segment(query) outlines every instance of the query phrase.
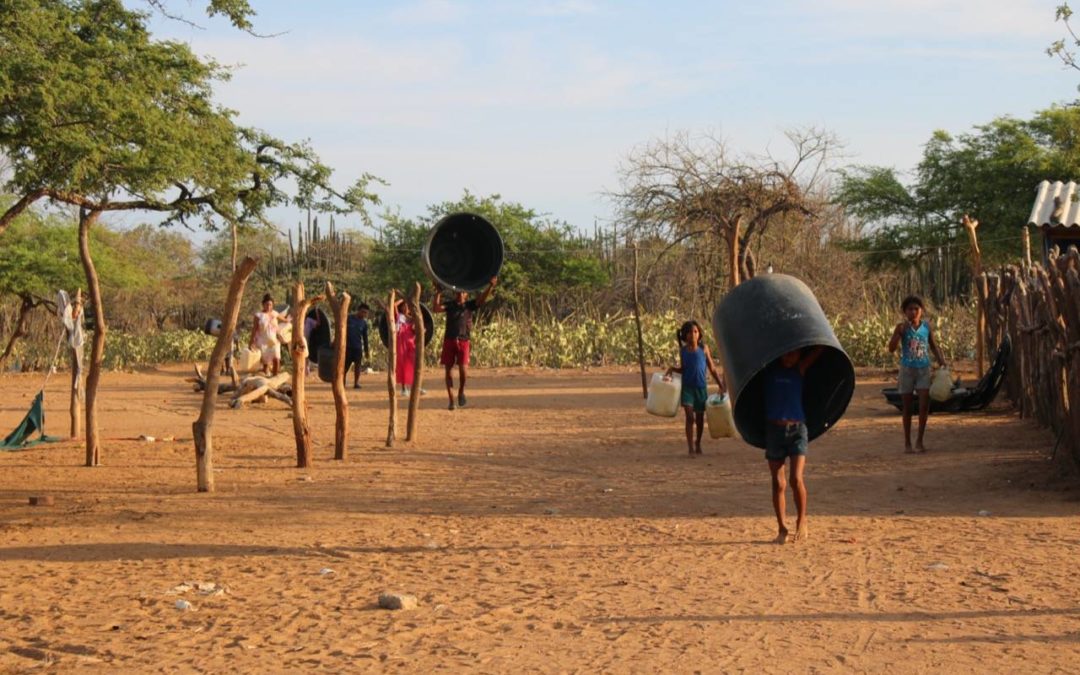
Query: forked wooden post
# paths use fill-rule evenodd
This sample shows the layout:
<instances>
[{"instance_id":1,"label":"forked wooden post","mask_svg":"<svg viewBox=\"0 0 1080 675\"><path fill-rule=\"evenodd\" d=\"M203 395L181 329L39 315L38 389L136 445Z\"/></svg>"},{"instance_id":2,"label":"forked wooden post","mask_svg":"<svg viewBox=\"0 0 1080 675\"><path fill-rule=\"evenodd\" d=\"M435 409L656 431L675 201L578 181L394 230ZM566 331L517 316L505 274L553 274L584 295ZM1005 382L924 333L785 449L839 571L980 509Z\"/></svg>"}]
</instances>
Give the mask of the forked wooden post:
<instances>
[{"instance_id":1,"label":"forked wooden post","mask_svg":"<svg viewBox=\"0 0 1080 675\"><path fill-rule=\"evenodd\" d=\"M396 361L396 323L391 310L395 307L396 299L396 291L390 290L388 297L388 304L384 307L387 327L387 382L389 397L389 415L386 447L393 447L396 438L397 420Z\"/></svg>"},{"instance_id":2,"label":"forked wooden post","mask_svg":"<svg viewBox=\"0 0 1080 675\"><path fill-rule=\"evenodd\" d=\"M212 437L211 432L218 390L218 382L225 357L232 347L232 340L235 330L246 281L257 265L257 260L251 257L246 257L234 273L229 287L222 329L209 361L205 391L199 417L192 426L196 457L197 492L214 492L214 484L212 460Z\"/></svg>"},{"instance_id":3,"label":"forked wooden post","mask_svg":"<svg viewBox=\"0 0 1080 675\"><path fill-rule=\"evenodd\" d=\"M424 346L425 340L425 328L420 300L421 294L421 284L416 283L414 295L410 303L416 343L414 358L414 379L410 394L407 424L407 430L406 441L414 441L417 437L417 428L419 404L423 379Z\"/></svg>"},{"instance_id":4,"label":"forked wooden post","mask_svg":"<svg viewBox=\"0 0 1080 675\"><path fill-rule=\"evenodd\" d=\"M972 257L973 275L975 282L977 298L977 328L976 337L977 375L981 378L984 372L985 352L985 338L986 322L984 306L987 300L984 293L985 285L979 282L982 272L981 252L977 240L976 229L979 225L979 221L971 218L965 213L962 217L962 224L969 236Z\"/></svg>"},{"instance_id":5,"label":"forked wooden post","mask_svg":"<svg viewBox=\"0 0 1080 675\"><path fill-rule=\"evenodd\" d=\"M311 466L311 437L307 414L305 382L308 348L303 329L305 317L309 307L323 300L322 296L316 296L310 299L306 298L303 282L298 280L294 288L294 299L292 311L293 328L290 349L293 362L292 380L293 396L292 401L294 434L297 452L297 468L307 468Z\"/></svg>"},{"instance_id":6,"label":"forked wooden post","mask_svg":"<svg viewBox=\"0 0 1080 675\"><path fill-rule=\"evenodd\" d=\"M346 459L349 422L349 411L344 380L344 368L347 339L348 312L352 297L344 291L339 298L336 294L331 282L327 281L325 288L326 298L332 309L337 328L333 345L334 353L332 389L335 407L335 460L342 460Z\"/></svg>"},{"instance_id":7,"label":"forked wooden post","mask_svg":"<svg viewBox=\"0 0 1080 675\"><path fill-rule=\"evenodd\" d=\"M85 395L83 381L82 353L85 349L80 345L78 351L74 348L69 348L71 367L71 384L69 412L70 416L70 439L78 439L82 434L82 402ZM77 327L83 320L83 300L81 287L76 293L72 306L73 326Z\"/></svg>"}]
</instances>

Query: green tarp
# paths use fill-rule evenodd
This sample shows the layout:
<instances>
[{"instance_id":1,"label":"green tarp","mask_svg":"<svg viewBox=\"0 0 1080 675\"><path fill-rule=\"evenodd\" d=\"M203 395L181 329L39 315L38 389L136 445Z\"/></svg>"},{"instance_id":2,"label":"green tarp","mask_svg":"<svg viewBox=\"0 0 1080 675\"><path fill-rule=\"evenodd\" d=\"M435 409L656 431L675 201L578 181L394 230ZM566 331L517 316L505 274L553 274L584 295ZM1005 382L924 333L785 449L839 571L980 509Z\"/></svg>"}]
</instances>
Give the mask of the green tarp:
<instances>
[{"instance_id":1,"label":"green tarp","mask_svg":"<svg viewBox=\"0 0 1080 675\"><path fill-rule=\"evenodd\" d=\"M0 442L0 450L12 451L29 447L42 442L57 442L60 438L45 436L44 431L44 409L43 400L44 392L40 391L36 396L26 416L12 432ZM36 432L40 435L31 441L30 437Z\"/></svg>"}]
</instances>

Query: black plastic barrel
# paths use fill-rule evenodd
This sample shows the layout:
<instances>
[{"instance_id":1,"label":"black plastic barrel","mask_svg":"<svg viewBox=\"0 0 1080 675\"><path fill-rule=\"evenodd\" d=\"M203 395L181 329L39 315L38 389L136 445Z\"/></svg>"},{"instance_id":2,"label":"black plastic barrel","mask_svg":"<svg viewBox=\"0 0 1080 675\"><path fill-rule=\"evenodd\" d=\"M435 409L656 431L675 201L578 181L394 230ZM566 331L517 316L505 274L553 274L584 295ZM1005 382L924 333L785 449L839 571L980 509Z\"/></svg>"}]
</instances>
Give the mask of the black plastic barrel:
<instances>
[{"instance_id":1,"label":"black plastic barrel","mask_svg":"<svg viewBox=\"0 0 1080 675\"><path fill-rule=\"evenodd\" d=\"M432 314L430 310L425 304L421 303L420 305L423 318L425 335L424 342L425 348L430 342L434 333L434 324ZM386 313L382 312L377 317L375 321L378 334L383 345L388 347L388 342L389 336Z\"/></svg>"},{"instance_id":2,"label":"black plastic barrel","mask_svg":"<svg viewBox=\"0 0 1080 675\"><path fill-rule=\"evenodd\" d=\"M815 439L837 423L846 409L854 392L855 378L853 365L837 339L824 313L810 288L798 279L784 274L764 274L738 285L725 296L714 312L713 323L725 369L726 383L732 400L735 425L746 443L765 448L766 422L763 373L768 365L787 352L808 347L824 346L825 350L804 376L803 402L809 439Z\"/></svg>"},{"instance_id":3,"label":"black plastic barrel","mask_svg":"<svg viewBox=\"0 0 1080 675\"><path fill-rule=\"evenodd\" d=\"M497 276L504 260L504 248L501 236L493 225L481 216L469 213L456 213L444 217L434 225L422 250L422 262L426 272L440 285L453 291L475 291L485 288L492 277Z\"/></svg>"},{"instance_id":4,"label":"black plastic barrel","mask_svg":"<svg viewBox=\"0 0 1080 675\"><path fill-rule=\"evenodd\" d=\"M324 382L333 382L334 378L334 350L332 346L330 347L320 347L317 352L318 378Z\"/></svg>"},{"instance_id":5,"label":"black plastic barrel","mask_svg":"<svg viewBox=\"0 0 1080 675\"><path fill-rule=\"evenodd\" d=\"M311 334L308 338L308 360L312 363L319 364L319 350L332 346L333 336L331 324L329 317L321 308L310 308L305 317L305 322L307 318L315 317L319 320L317 324L313 329ZM304 329L301 325L300 329Z\"/></svg>"}]
</instances>

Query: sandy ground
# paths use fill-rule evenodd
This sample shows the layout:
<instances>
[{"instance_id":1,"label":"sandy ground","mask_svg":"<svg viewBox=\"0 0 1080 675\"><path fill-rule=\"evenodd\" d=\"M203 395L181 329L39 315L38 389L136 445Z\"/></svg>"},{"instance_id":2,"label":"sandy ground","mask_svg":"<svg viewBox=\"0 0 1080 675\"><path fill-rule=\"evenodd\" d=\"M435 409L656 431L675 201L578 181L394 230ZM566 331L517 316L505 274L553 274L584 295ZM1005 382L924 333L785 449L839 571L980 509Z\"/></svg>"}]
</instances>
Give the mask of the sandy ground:
<instances>
[{"instance_id":1,"label":"sandy ground","mask_svg":"<svg viewBox=\"0 0 1080 675\"><path fill-rule=\"evenodd\" d=\"M863 376L848 414L838 427L811 445L809 472L811 541L777 547L763 454L735 440L707 441L703 458L687 458L680 420L645 415L637 372L627 369L592 371L476 370L468 408L450 412L435 384L423 402L419 441L386 449L385 384L372 380L352 397L351 451L347 462L332 461L333 413L328 385L310 386L316 467L297 470L288 410L276 401L239 412L220 407L215 424L217 493L197 495L190 430L200 399L184 381L186 366L132 374L106 374L103 383L103 467L84 469L82 445L66 442L0 455L0 672L300 671L787 672L849 671L1050 672L1080 670L1079 492L1051 477L1048 436L1004 410L931 418L927 456L903 455L899 417L879 396L884 377ZM13 428L41 384L41 376L3 375L0 379L0 430ZM68 424L64 377L56 377L47 386L48 432L65 433ZM383 591L411 592L421 603L412 611L382 611L376 601ZM29 495L54 495L54 507L29 507ZM138 443L137 435L176 436L173 442ZM181 585L200 581L210 593Z\"/></svg>"}]
</instances>

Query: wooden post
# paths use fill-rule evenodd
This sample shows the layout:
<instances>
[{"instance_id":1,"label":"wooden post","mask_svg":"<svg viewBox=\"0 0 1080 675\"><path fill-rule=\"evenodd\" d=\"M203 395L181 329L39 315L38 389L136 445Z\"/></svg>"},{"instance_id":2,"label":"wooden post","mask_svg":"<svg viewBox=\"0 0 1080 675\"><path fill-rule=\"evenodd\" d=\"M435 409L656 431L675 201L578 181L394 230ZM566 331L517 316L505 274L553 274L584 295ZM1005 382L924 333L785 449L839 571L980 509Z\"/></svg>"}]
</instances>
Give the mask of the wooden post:
<instances>
[{"instance_id":1,"label":"wooden post","mask_svg":"<svg viewBox=\"0 0 1080 675\"><path fill-rule=\"evenodd\" d=\"M77 348L69 348L69 353L71 365L71 384L69 412L70 416L70 439L78 439L82 433L82 402L85 395L83 380L83 346L81 345ZM81 287L76 293L72 306L72 315L73 325L77 328L83 320L83 300Z\"/></svg>"},{"instance_id":2,"label":"wooden post","mask_svg":"<svg viewBox=\"0 0 1080 675\"><path fill-rule=\"evenodd\" d=\"M388 340L387 349L387 382L389 397L389 415L386 447L393 447L396 438L397 420L396 353L396 318L393 313L396 301L396 291L390 290L388 297L388 303L385 308Z\"/></svg>"},{"instance_id":3,"label":"wooden post","mask_svg":"<svg viewBox=\"0 0 1080 675\"><path fill-rule=\"evenodd\" d=\"M984 372L985 354L985 339L986 321L984 307L986 299L982 294L981 289L985 287L978 282L982 272L981 254L977 240L976 229L980 223L976 220L971 218L965 213L962 218L962 225L968 234L971 248L973 272L973 278L976 282L977 308L977 330L976 337L977 375L981 378Z\"/></svg>"},{"instance_id":4,"label":"wooden post","mask_svg":"<svg viewBox=\"0 0 1080 675\"><path fill-rule=\"evenodd\" d=\"M740 265L739 242L742 216L737 216L729 234L730 235L729 248L729 261L730 269L729 276L731 289L735 288L740 282Z\"/></svg>"},{"instance_id":5,"label":"wooden post","mask_svg":"<svg viewBox=\"0 0 1080 675\"><path fill-rule=\"evenodd\" d=\"M222 329L214 348L209 362L205 390L199 417L192 426L196 458L197 480L197 492L214 492L214 483L212 456L213 447L211 433L218 390L218 382L224 360L232 348L232 343L246 282L257 265L257 260L250 257L246 257L233 274L228 292Z\"/></svg>"},{"instance_id":6,"label":"wooden post","mask_svg":"<svg viewBox=\"0 0 1080 675\"><path fill-rule=\"evenodd\" d=\"M86 390L85 424L86 440L85 465L89 467L99 466L101 462L100 441L97 420L96 396L101 373L107 327L99 279L90 251L89 234L91 228L100 216L101 211L84 209L80 209L78 234L80 257L88 285L88 290L95 313L95 329L92 336L90 359L86 380Z\"/></svg>"},{"instance_id":7,"label":"wooden post","mask_svg":"<svg viewBox=\"0 0 1080 675\"><path fill-rule=\"evenodd\" d=\"M337 328L333 345L334 351L333 380L332 385L335 407L335 460L346 460L349 421L349 412L344 381L344 368L347 339L347 330L348 314L351 297L346 291L338 298L331 283L327 280L325 288L325 295L332 309Z\"/></svg>"},{"instance_id":8,"label":"wooden post","mask_svg":"<svg viewBox=\"0 0 1080 675\"><path fill-rule=\"evenodd\" d=\"M311 436L308 424L305 387L306 363L308 348L303 329L305 316L309 308L322 300L322 295L309 299L305 297L304 283L299 281L295 284L292 314L293 328L290 349L293 362L292 382L293 394L292 401L294 434L297 452L297 468L307 468L311 466Z\"/></svg>"},{"instance_id":9,"label":"wooden post","mask_svg":"<svg viewBox=\"0 0 1080 675\"><path fill-rule=\"evenodd\" d=\"M1030 267L1032 263L1031 260L1031 252L1030 227L1026 223L1023 227L1022 240L1023 244L1024 260L1025 267Z\"/></svg>"},{"instance_id":10,"label":"wooden post","mask_svg":"<svg viewBox=\"0 0 1080 675\"><path fill-rule=\"evenodd\" d=\"M425 329L420 301L421 293L421 285L416 282L414 295L410 303L413 319L414 333L416 341L416 347L414 357L414 381L410 393L407 423L406 441L417 440L417 431L418 413L422 384L424 353Z\"/></svg>"},{"instance_id":11,"label":"wooden post","mask_svg":"<svg viewBox=\"0 0 1080 675\"><path fill-rule=\"evenodd\" d=\"M639 293L639 253L638 244L635 242L633 246L633 282L632 286L634 310L634 315L637 337L638 357L642 388L643 394L643 398L647 398L648 392L644 351L643 333L641 321L641 309Z\"/></svg>"}]
</instances>

